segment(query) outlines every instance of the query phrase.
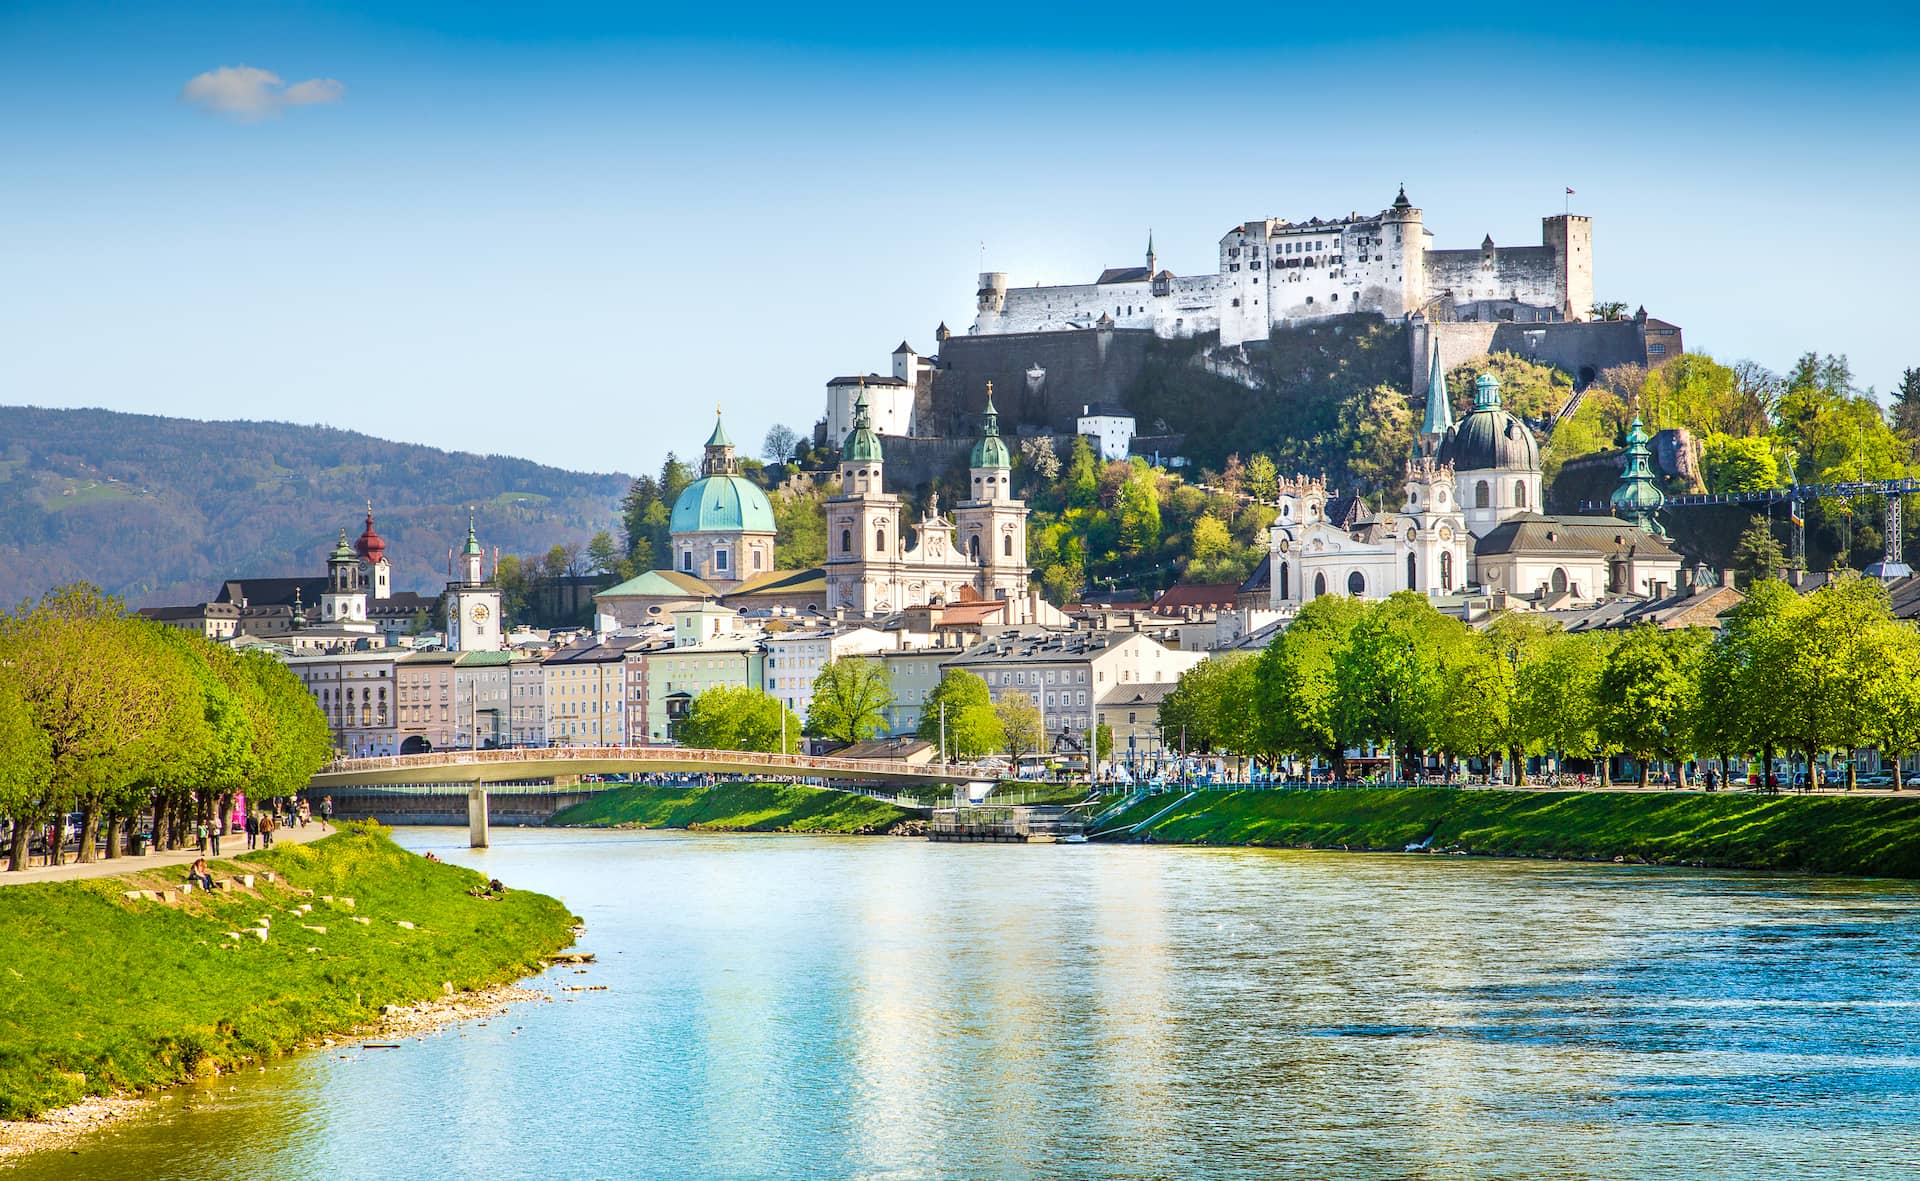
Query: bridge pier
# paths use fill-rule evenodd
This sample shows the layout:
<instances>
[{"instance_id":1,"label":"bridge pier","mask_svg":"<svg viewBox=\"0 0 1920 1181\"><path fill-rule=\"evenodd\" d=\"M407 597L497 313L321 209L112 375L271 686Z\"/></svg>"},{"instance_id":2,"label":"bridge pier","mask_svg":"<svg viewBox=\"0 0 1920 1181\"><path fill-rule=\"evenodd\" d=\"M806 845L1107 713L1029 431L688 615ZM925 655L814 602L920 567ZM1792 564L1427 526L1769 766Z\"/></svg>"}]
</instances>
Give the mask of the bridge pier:
<instances>
[{"instance_id":1,"label":"bridge pier","mask_svg":"<svg viewBox=\"0 0 1920 1181\"><path fill-rule=\"evenodd\" d=\"M489 843L488 822L488 793L483 782L475 782L469 791L467 805L471 848L487 848Z\"/></svg>"}]
</instances>

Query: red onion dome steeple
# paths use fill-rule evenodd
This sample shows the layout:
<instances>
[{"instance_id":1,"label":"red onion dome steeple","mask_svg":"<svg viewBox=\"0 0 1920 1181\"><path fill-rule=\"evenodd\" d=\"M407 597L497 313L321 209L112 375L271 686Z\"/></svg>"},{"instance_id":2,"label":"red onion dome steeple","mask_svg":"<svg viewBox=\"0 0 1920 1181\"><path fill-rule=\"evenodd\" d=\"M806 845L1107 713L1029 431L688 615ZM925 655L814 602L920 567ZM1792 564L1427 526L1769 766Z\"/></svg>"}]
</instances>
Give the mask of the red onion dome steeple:
<instances>
[{"instance_id":1,"label":"red onion dome steeple","mask_svg":"<svg viewBox=\"0 0 1920 1181\"><path fill-rule=\"evenodd\" d=\"M375 530L371 502L368 501L364 532L354 542L354 552L364 563L376 564L382 560L386 547L386 543Z\"/></svg>"}]
</instances>

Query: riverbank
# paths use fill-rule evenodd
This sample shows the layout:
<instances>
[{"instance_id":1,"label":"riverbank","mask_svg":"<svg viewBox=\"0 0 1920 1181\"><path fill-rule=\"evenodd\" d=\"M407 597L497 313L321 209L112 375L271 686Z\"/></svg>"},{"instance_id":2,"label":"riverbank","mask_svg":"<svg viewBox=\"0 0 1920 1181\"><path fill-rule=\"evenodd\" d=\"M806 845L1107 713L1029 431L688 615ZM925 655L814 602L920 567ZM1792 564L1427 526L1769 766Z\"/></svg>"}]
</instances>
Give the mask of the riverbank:
<instances>
[{"instance_id":1,"label":"riverbank","mask_svg":"<svg viewBox=\"0 0 1920 1181\"><path fill-rule=\"evenodd\" d=\"M1199 792L1155 821L1140 834L1156 842L1399 851L1416 844L1431 852L1456 851L1479 855L1638 862L1910 878L1920 878L1920 797L1762 796L1741 793L1487 790L1408 788L1287 791ZM1178 797L1159 794L1145 799L1101 826L1106 831L1148 820Z\"/></svg>"},{"instance_id":2,"label":"riverbank","mask_svg":"<svg viewBox=\"0 0 1920 1181\"><path fill-rule=\"evenodd\" d=\"M557 813L547 822L552 826L686 829L720 831L907 835L923 829L925 819L915 811L859 794L797 785L739 782L700 788L634 786L606 791Z\"/></svg>"},{"instance_id":3,"label":"riverbank","mask_svg":"<svg viewBox=\"0 0 1920 1181\"><path fill-rule=\"evenodd\" d=\"M471 870L427 861L400 848L377 826L356 826L324 840L213 862L215 878L254 874L253 887L161 899L127 896L134 891L178 890L184 875L177 867L81 881L28 884L0 892L0 1056L0 1119L29 1120L60 1108L76 1111L83 1130L119 1105L94 1100L138 1095L369 1028L424 1001L467 1009L486 1002L490 990L532 974L572 941L576 921L556 899L521 890L488 891L486 878Z\"/></svg>"}]
</instances>

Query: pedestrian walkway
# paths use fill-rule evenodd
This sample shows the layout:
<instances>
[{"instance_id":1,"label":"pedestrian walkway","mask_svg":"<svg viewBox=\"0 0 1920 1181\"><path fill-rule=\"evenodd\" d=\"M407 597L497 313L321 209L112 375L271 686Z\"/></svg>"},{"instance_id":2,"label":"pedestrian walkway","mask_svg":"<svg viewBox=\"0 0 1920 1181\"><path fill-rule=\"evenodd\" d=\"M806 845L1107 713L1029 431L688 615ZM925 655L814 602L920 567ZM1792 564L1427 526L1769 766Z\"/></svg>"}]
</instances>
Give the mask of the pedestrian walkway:
<instances>
[{"instance_id":1,"label":"pedestrian walkway","mask_svg":"<svg viewBox=\"0 0 1920 1181\"><path fill-rule=\"evenodd\" d=\"M18 872L9 872L0 868L0 886L33 882L62 881L111 876L163 868L188 866L202 854L190 843L186 848L167 852L96 860L90 863L77 863L71 860L60 866L34 866ZM303 843L319 839L338 829L336 825L324 830L317 818L304 828L296 826L277 829L273 835L275 846ZM223 856L219 858L206 854L210 861L228 859L248 851L246 833L238 832L221 838ZM0 858L0 867L4 866L4 858Z\"/></svg>"}]
</instances>

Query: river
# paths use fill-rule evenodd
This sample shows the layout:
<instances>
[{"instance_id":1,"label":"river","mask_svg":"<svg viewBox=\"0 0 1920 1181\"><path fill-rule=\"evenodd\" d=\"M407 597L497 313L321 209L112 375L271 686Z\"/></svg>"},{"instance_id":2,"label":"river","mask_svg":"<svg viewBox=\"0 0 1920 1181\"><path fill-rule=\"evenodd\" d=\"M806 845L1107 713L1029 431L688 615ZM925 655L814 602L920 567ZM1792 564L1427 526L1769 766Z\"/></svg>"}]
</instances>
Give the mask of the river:
<instances>
[{"instance_id":1,"label":"river","mask_svg":"<svg viewBox=\"0 0 1920 1181\"><path fill-rule=\"evenodd\" d=\"M914 840L496 829L493 849L469 852L454 830L399 829L402 842L565 899L587 922L592 969L556 971L541 984L606 984L383 1051L317 1052L178 1092L68 1153L26 1161L9 1178L278 1181L356 1178L1837 1178L1920 1177L1920 889L1911 884L1512 861L1159 847L934 845Z\"/></svg>"}]
</instances>

